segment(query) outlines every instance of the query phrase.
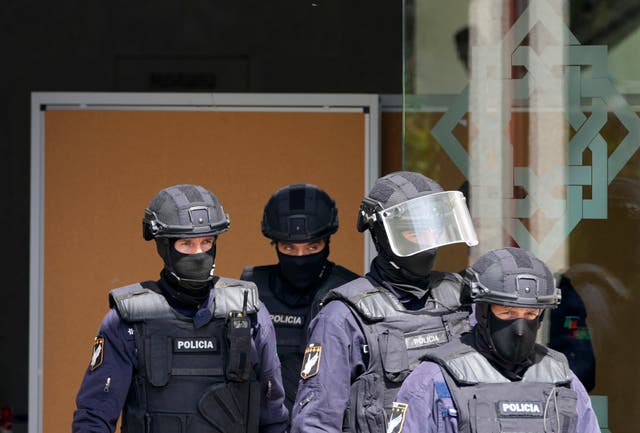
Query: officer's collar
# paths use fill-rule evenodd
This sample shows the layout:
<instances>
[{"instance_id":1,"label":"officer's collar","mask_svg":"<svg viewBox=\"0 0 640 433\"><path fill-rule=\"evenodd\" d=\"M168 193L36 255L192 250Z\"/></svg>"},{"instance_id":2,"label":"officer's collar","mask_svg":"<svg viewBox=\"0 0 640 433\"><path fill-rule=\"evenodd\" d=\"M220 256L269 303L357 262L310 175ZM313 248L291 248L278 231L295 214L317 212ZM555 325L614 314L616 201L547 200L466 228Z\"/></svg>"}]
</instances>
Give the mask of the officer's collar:
<instances>
[{"instance_id":1,"label":"officer's collar","mask_svg":"<svg viewBox=\"0 0 640 433\"><path fill-rule=\"evenodd\" d=\"M198 307L188 307L181 303L172 296L169 287L169 282L161 278L157 283L163 295L173 310L184 316L192 319L196 328L199 328L208 323L213 315L213 308L215 296L215 290L210 290L208 299Z\"/></svg>"}]
</instances>

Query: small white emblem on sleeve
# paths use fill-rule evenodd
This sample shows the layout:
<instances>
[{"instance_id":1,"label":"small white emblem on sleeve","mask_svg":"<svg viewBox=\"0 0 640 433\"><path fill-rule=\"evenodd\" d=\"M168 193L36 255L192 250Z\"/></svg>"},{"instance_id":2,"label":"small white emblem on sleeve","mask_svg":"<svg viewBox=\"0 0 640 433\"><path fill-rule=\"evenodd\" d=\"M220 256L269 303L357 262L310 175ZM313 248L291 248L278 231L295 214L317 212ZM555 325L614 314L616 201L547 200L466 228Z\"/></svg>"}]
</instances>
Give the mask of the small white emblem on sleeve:
<instances>
[{"instance_id":1,"label":"small white emblem on sleeve","mask_svg":"<svg viewBox=\"0 0 640 433\"><path fill-rule=\"evenodd\" d=\"M89 369L93 371L102 365L104 357L104 337L96 337L94 340L94 344L93 346L91 359Z\"/></svg>"},{"instance_id":2,"label":"small white emblem on sleeve","mask_svg":"<svg viewBox=\"0 0 640 433\"><path fill-rule=\"evenodd\" d=\"M320 368L321 346L322 345L310 343L305 349L300 375L302 379L307 379L314 376L318 374Z\"/></svg>"},{"instance_id":3,"label":"small white emblem on sleeve","mask_svg":"<svg viewBox=\"0 0 640 433\"><path fill-rule=\"evenodd\" d=\"M403 427L407 409L409 404L397 402L393 402L392 408L387 429L387 433L400 433Z\"/></svg>"}]
</instances>

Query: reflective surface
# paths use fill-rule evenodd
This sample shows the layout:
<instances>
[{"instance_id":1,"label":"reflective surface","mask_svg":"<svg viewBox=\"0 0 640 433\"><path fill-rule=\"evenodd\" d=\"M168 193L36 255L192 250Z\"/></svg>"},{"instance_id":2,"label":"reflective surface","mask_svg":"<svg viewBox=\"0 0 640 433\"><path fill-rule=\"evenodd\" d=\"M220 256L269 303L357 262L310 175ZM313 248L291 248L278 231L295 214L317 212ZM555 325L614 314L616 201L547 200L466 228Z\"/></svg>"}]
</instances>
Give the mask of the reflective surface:
<instances>
[{"instance_id":1,"label":"reflective surface","mask_svg":"<svg viewBox=\"0 0 640 433\"><path fill-rule=\"evenodd\" d=\"M421 196L380 211L377 215L382 221L393 253L401 257L406 257L424 251L455 243L465 243L471 246L478 244L476 236L463 194L458 191L447 191Z\"/></svg>"},{"instance_id":2,"label":"reflective surface","mask_svg":"<svg viewBox=\"0 0 640 433\"><path fill-rule=\"evenodd\" d=\"M608 396L608 428L613 432L635 432L640 411L640 350L635 330L639 304L640 262L640 102L640 3L632 1L465 1L444 3L432 0L405 0L404 169L419 171L439 182L446 189L461 189L467 197L480 244L471 249L470 261L491 249L510 245L526 248L545 261L563 280L564 311L551 322L550 343L557 343L587 387L592 387L593 365L584 351L595 353L595 385L590 394Z\"/></svg>"}]
</instances>

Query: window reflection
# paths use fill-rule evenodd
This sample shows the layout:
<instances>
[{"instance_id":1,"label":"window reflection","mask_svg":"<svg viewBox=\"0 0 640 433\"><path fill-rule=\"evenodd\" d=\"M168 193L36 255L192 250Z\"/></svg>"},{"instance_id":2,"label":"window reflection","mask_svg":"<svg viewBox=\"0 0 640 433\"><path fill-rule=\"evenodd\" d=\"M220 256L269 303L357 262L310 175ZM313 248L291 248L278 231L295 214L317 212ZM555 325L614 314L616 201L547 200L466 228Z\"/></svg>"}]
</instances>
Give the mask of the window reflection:
<instances>
[{"instance_id":1,"label":"window reflection","mask_svg":"<svg viewBox=\"0 0 640 433\"><path fill-rule=\"evenodd\" d=\"M638 430L634 418L640 406L640 381L634 369L623 368L640 362L640 354L632 331L638 304L640 241L640 156L640 64L635 60L640 46L640 7L634 2L609 1L483 1L444 3L431 0L405 0L404 167L433 177L447 189L463 189L468 198L481 245L471 250L471 259L492 248L514 245L529 249L553 266L567 292L566 301L551 323L549 343L566 353L574 369L594 395L608 395L610 431L627 432Z\"/></svg>"}]
</instances>

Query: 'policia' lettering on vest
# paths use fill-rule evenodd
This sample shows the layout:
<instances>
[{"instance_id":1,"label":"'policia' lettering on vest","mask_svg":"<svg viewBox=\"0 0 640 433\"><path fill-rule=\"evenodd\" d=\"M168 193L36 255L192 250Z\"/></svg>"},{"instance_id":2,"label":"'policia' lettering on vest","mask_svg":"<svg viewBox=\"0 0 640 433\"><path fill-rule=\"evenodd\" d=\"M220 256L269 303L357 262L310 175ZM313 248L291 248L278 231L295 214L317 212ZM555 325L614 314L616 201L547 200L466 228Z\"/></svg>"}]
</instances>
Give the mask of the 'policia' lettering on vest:
<instances>
[{"instance_id":1,"label":"'policia' lettering on vest","mask_svg":"<svg viewBox=\"0 0 640 433\"><path fill-rule=\"evenodd\" d=\"M183 352L187 351L192 352L212 352L218 350L218 345L216 340L212 338L199 339L191 338L186 339L174 339L174 352Z\"/></svg>"},{"instance_id":2,"label":"'policia' lettering on vest","mask_svg":"<svg viewBox=\"0 0 640 433\"><path fill-rule=\"evenodd\" d=\"M577 416L576 408L577 400L576 393L570 388L571 378L568 363L563 354L536 344L534 354L536 361L524 374L521 381L512 382L497 371L484 356L479 353L468 342L454 341L448 344L432 349L427 355L428 359L441 365L444 377L458 412L458 424L460 433L468 433L474 431L503 431L505 422L514 431L530 432L553 431L574 432ZM477 408L494 408L495 415L491 416Z\"/></svg>"},{"instance_id":3,"label":"'policia' lettering on vest","mask_svg":"<svg viewBox=\"0 0 640 433\"><path fill-rule=\"evenodd\" d=\"M503 402L499 402L500 415L505 416L541 416L542 414L543 402Z\"/></svg>"},{"instance_id":4,"label":"'policia' lettering on vest","mask_svg":"<svg viewBox=\"0 0 640 433\"><path fill-rule=\"evenodd\" d=\"M134 397L128 399L123 410L122 419L123 431L157 433L171 431L185 419L189 419L189 433L204 433L219 431L239 433L257 432L259 417L259 384L252 370L245 381L231 380L227 372L232 355L230 346L220 343L227 341L230 330L228 316L237 311L244 305L244 291L248 292L246 308L247 317L254 319L259 305L256 288L253 284L225 278L220 278L214 287L216 291L215 304L211 306L213 319L199 328L195 328L192 319L181 315L174 311L152 281L111 290L110 301L117 309L123 320L135 329L136 349L142 368L136 369L129 393ZM235 399L238 404L230 411L216 403L222 399ZM247 350L238 356L247 358L249 354ZM247 326L246 335L250 338L251 328Z\"/></svg>"},{"instance_id":5,"label":"'policia' lettering on vest","mask_svg":"<svg viewBox=\"0 0 640 433\"><path fill-rule=\"evenodd\" d=\"M435 301L429 303L419 310L407 310L397 298L385 288L374 286L368 278L359 278L331 291L324 300L324 304L338 300L343 302L350 308L364 333L370 355L366 371L351 384L350 397L350 411L345 417L344 431L368 433L375 433L371 426L384 426L391 413L395 397L403 381L419 363L419 359L429 350L448 341L451 335L458 335L469 330L468 311L458 311L460 295L460 279L454 274L432 272L432 295ZM363 400L371 403L365 407L361 404Z\"/></svg>"},{"instance_id":6,"label":"'policia' lettering on vest","mask_svg":"<svg viewBox=\"0 0 640 433\"><path fill-rule=\"evenodd\" d=\"M274 325L285 325L302 326L304 322L304 316L298 315L294 315L275 313L277 314L271 314L271 318Z\"/></svg>"},{"instance_id":7,"label":"'policia' lettering on vest","mask_svg":"<svg viewBox=\"0 0 640 433\"><path fill-rule=\"evenodd\" d=\"M442 330L443 331L438 331L429 333L425 333L413 336L409 336L405 338L405 344L408 349L412 349L424 347L429 347L438 345L443 344L449 340L446 334L446 331Z\"/></svg>"},{"instance_id":8,"label":"'policia' lettering on vest","mask_svg":"<svg viewBox=\"0 0 640 433\"><path fill-rule=\"evenodd\" d=\"M254 282L258 286L260 293L260 298L270 312L276 335L277 349L281 364L286 406L290 411L294 402L300 376L300 368L306 343L306 331L310 322L320 308L320 301L327 293L331 289L354 279L357 275L343 267L329 263L327 271L329 275L315 290L315 294L308 304L291 305L273 287L281 277L278 265L247 267L243 270L241 279Z\"/></svg>"}]
</instances>

